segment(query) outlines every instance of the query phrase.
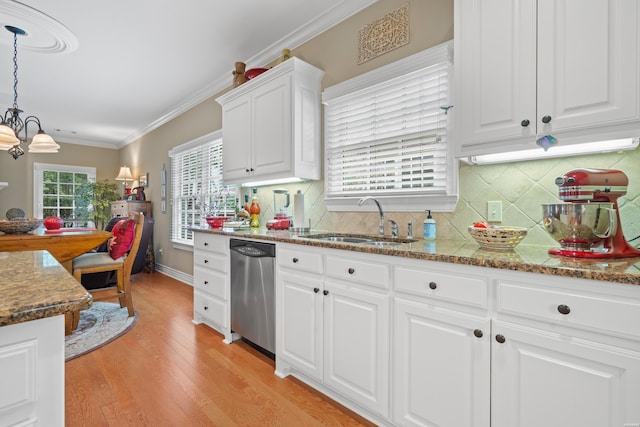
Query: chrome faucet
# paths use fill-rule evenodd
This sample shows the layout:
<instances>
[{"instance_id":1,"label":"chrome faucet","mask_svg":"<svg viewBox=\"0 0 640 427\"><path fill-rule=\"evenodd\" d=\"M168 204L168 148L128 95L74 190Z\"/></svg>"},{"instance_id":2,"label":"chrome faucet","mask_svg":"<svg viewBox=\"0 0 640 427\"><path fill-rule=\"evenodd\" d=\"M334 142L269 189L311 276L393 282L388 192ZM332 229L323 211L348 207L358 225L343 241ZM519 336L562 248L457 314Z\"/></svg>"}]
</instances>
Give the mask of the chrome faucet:
<instances>
[{"instance_id":1,"label":"chrome faucet","mask_svg":"<svg viewBox=\"0 0 640 427\"><path fill-rule=\"evenodd\" d=\"M378 208L380 217L379 222L379 228L378 232L379 236L384 236L384 214L380 204L374 197L370 196L366 196L361 198L358 202L358 206L361 206L365 201L370 199L374 201L376 204Z\"/></svg>"}]
</instances>

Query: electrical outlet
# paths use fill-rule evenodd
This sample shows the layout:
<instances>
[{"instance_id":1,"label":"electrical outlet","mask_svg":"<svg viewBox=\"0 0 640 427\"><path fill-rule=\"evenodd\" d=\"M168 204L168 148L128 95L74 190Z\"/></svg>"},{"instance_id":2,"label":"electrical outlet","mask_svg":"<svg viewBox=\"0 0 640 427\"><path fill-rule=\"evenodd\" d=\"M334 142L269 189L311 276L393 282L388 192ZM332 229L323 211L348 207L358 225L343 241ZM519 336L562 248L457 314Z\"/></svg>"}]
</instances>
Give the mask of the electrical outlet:
<instances>
[{"instance_id":1,"label":"electrical outlet","mask_svg":"<svg viewBox=\"0 0 640 427\"><path fill-rule=\"evenodd\" d=\"M502 222L502 201L487 201L487 220L490 222Z\"/></svg>"}]
</instances>

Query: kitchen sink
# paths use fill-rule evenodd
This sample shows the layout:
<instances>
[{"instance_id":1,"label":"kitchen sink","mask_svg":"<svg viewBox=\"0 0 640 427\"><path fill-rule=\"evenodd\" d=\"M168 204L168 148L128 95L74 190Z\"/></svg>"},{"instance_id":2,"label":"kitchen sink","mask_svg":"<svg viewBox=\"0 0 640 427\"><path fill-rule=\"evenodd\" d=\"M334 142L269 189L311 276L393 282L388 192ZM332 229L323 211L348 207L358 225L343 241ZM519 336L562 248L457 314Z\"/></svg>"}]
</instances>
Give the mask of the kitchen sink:
<instances>
[{"instance_id":1,"label":"kitchen sink","mask_svg":"<svg viewBox=\"0 0 640 427\"><path fill-rule=\"evenodd\" d=\"M325 233L327 234L303 235L297 236L300 238L312 239L317 240L334 242L353 243L357 243L366 244L384 247L389 246L393 246L418 241L414 239L385 237L361 235L342 234L332 233Z\"/></svg>"},{"instance_id":2,"label":"kitchen sink","mask_svg":"<svg viewBox=\"0 0 640 427\"><path fill-rule=\"evenodd\" d=\"M306 238L310 238L318 240L337 242L356 243L375 243L374 241L368 238L357 237L345 236L336 236L330 235L332 236L305 236Z\"/></svg>"}]
</instances>

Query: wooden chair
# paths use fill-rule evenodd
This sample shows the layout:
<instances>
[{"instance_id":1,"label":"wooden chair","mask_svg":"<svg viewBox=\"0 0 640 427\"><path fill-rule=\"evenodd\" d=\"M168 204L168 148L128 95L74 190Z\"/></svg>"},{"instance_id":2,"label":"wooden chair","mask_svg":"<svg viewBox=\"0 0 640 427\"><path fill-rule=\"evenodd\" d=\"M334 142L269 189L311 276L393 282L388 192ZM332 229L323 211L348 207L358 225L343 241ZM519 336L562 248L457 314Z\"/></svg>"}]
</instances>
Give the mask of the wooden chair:
<instances>
[{"instance_id":1,"label":"wooden chair","mask_svg":"<svg viewBox=\"0 0 640 427\"><path fill-rule=\"evenodd\" d=\"M143 213L130 213L129 218L135 221L135 234L132 246L128 253L124 256L114 261L108 252L97 252L87 253L76 257L73 261L73 276L80 283L83 274L110 271L116 271L116 275L117 281L115 294L101 296L93 300L97 301L119 297L119 302L121 307L127 307L129 317L134 316L134 310L130 286L130 280L131 270L137 253L139 248L143 229L144 217ZM77 327L79 316L74 316L73 323L73 330Z\"/></svg>"}]
</instances>

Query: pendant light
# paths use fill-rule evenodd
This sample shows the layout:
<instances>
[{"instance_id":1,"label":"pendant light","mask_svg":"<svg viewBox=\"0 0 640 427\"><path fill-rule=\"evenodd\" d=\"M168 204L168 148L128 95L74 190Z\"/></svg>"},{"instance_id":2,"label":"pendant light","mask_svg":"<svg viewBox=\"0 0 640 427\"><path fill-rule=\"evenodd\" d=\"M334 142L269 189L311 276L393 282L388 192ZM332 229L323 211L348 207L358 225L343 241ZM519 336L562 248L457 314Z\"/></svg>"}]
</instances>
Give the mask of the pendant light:
<instances>
[{"instance_id":1,"label":"pendant light","mask_svg":"<svg viewBox=\"0 0 640 427\"><path fill-rule=\"evenodd\" d=\"M6 149L13 158L16 159L26 153L20 143L28 141L28 124L35 123L38 127L38 132L33 137L29 147L29 152L36 153L57 153L60 147L51 136L47 134L43 131L38 117L34 116L28 116L23 120L19 115L24 111L19 109L17 101L18 96L17 87L18 83L17 42L17 35L23 36L27 34L23 29L7 25L5 29L13 34L14 40L14 53L13 57L14 69L14 96L13 107L7 109L0 123L0 149Z\"/></svg>"}]
</instances>

